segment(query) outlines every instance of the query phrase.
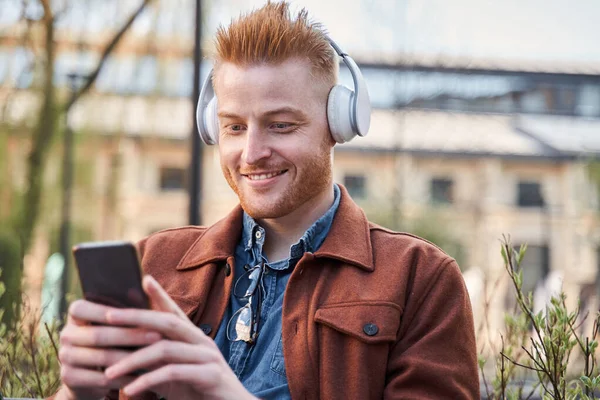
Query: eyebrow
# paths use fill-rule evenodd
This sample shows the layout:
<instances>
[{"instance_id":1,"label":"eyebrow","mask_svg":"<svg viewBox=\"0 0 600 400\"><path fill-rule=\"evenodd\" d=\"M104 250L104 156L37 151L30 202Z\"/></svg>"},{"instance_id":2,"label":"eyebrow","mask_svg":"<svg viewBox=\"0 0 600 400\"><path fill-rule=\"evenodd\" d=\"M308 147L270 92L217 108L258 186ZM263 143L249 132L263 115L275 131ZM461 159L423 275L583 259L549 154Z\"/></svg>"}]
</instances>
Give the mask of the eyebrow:
<instances>
[{"instance_id":1,"label":"eyebrow","mask_svg":"<svg viewBox=\"0 0 600 400\"><path fill-rule=\"evenodd\" d=\"M262 116L270 116L280 114L293 114L298 116L303 119L306 118L306 114L302 110L287 106L263 112ZM240 118L240 116L232 112L222 111L218 113L218 117L223 118L227 118L236 119Z\"/></svg>"}]
</instances>

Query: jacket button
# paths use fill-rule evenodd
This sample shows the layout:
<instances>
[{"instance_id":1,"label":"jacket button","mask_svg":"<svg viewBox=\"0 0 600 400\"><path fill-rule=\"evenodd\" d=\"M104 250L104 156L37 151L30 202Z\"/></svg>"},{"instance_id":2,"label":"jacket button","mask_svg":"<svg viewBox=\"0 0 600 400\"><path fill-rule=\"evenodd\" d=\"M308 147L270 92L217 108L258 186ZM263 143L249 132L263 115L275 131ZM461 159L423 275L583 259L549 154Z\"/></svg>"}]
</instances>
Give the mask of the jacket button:
<instances>
[{"instance_id":1,"label":"jacket button","mask_svg":"<svg viewBox=\"0 0 600 400\"><path fill-rule=\"evenodd\" d=\"M227 277L231 275L231 267L228 262L227 264L225 264L224 268L225 276Z\"/></svg>"},{"instance_id":2,"label":"jacket button","mask_svg":"<svg viewBox=\"0 0 600 400\"><path fill-rule=\"evenodd\" d=\"M377 325L370 323L366 324L365 324L363 328L364 333L369 336L373 336L377 334L378 333L378 329Z\"/></svg>"},{"instance_id":3,"label":"jacket button","mask_svg":"<svg viewBox=\"0 0 600 400\"><path fill-rule=\"evenodd\" d=\"M200 324L199 327L203 332L204 334L209 335L211 333L212 329L210 325L208 324Z\"/></svg>"}]
</instances>

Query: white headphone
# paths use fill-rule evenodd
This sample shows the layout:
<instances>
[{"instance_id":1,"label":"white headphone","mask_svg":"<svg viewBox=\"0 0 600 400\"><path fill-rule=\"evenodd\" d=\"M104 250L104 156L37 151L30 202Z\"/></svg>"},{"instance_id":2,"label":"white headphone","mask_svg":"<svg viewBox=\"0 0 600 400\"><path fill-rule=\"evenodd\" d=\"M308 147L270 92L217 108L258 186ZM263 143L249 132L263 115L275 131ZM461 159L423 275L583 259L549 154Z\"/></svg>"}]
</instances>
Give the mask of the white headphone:
<instances>
[{"instance_id":1,"label":"white headphone","mask_svg":"<svg viewBox=\"0 0 600 400\"><path fill-rule=\"evenodd\" d=\"M370 127L371 107L367 86L360 70L356 63L350 56L343 52L335 42L328 38L331 45L347 66L353 78L354 91L342 85L337 85L332 88L328 96L327 109L327 117L331 135L337 143L344 143L350 141L357 135L366 136ZM196 111L196 120L199 133L204 143L210 145L218 143L219 133L219 125L217 113L217 101L212 84L212 69L203 83Z\"/></svg>"}]
</instances>

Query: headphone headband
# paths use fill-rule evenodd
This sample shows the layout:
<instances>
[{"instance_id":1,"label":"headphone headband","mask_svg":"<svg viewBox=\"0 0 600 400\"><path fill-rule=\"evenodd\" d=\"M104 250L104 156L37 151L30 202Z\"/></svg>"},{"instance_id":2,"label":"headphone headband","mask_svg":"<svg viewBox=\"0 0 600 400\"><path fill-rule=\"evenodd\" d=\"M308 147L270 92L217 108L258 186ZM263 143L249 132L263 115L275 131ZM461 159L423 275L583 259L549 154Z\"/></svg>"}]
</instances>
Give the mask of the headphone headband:
<instances>
[{"instance_id":1,"label":"headphone headband","mask_svg":"<svg viewBox=\"0 0 600 400\"><path fill-rule=\"evenodd\" d=\"M334 86L329 95L327 107L327 114L330 131L336 142L343 143L352 139L355 135L364 136L368 133L370 122L371 106L367 87L362 74L356 62L337 45L332 39L324 35L336 53L340 56L350 72L353 80L354 91L340 85ZM196 115L198 131L204 143L211 145L218 143L218 132L217 101L212 84L213 70L211 69L203 84L197 106Z\"/></svg>"}]
</instances>

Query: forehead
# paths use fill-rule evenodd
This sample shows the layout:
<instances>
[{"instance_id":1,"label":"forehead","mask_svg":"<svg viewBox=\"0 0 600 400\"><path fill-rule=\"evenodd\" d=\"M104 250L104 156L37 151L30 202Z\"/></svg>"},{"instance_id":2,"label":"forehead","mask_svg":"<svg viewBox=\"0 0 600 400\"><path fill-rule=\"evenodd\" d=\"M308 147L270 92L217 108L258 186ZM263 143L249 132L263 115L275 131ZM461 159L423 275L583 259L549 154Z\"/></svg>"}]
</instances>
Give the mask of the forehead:
<instances>
[{"instance_id":1,"label":"forehead","mask_svg":"<svg viewBox=\"0 0 600 400\"><path fill-rule=\"evenodd\" d=\"M268 102L276 103L281 101L292 102L299 104L317 102L327 95L323 96L324 83L311 74L311 67L308 61L296 59L291 59L275 65L265 64L242 66L231 63L222 63L215 69L215 92L219 100L219 105L247 105Z\"/></svg>"}]
</instances>

